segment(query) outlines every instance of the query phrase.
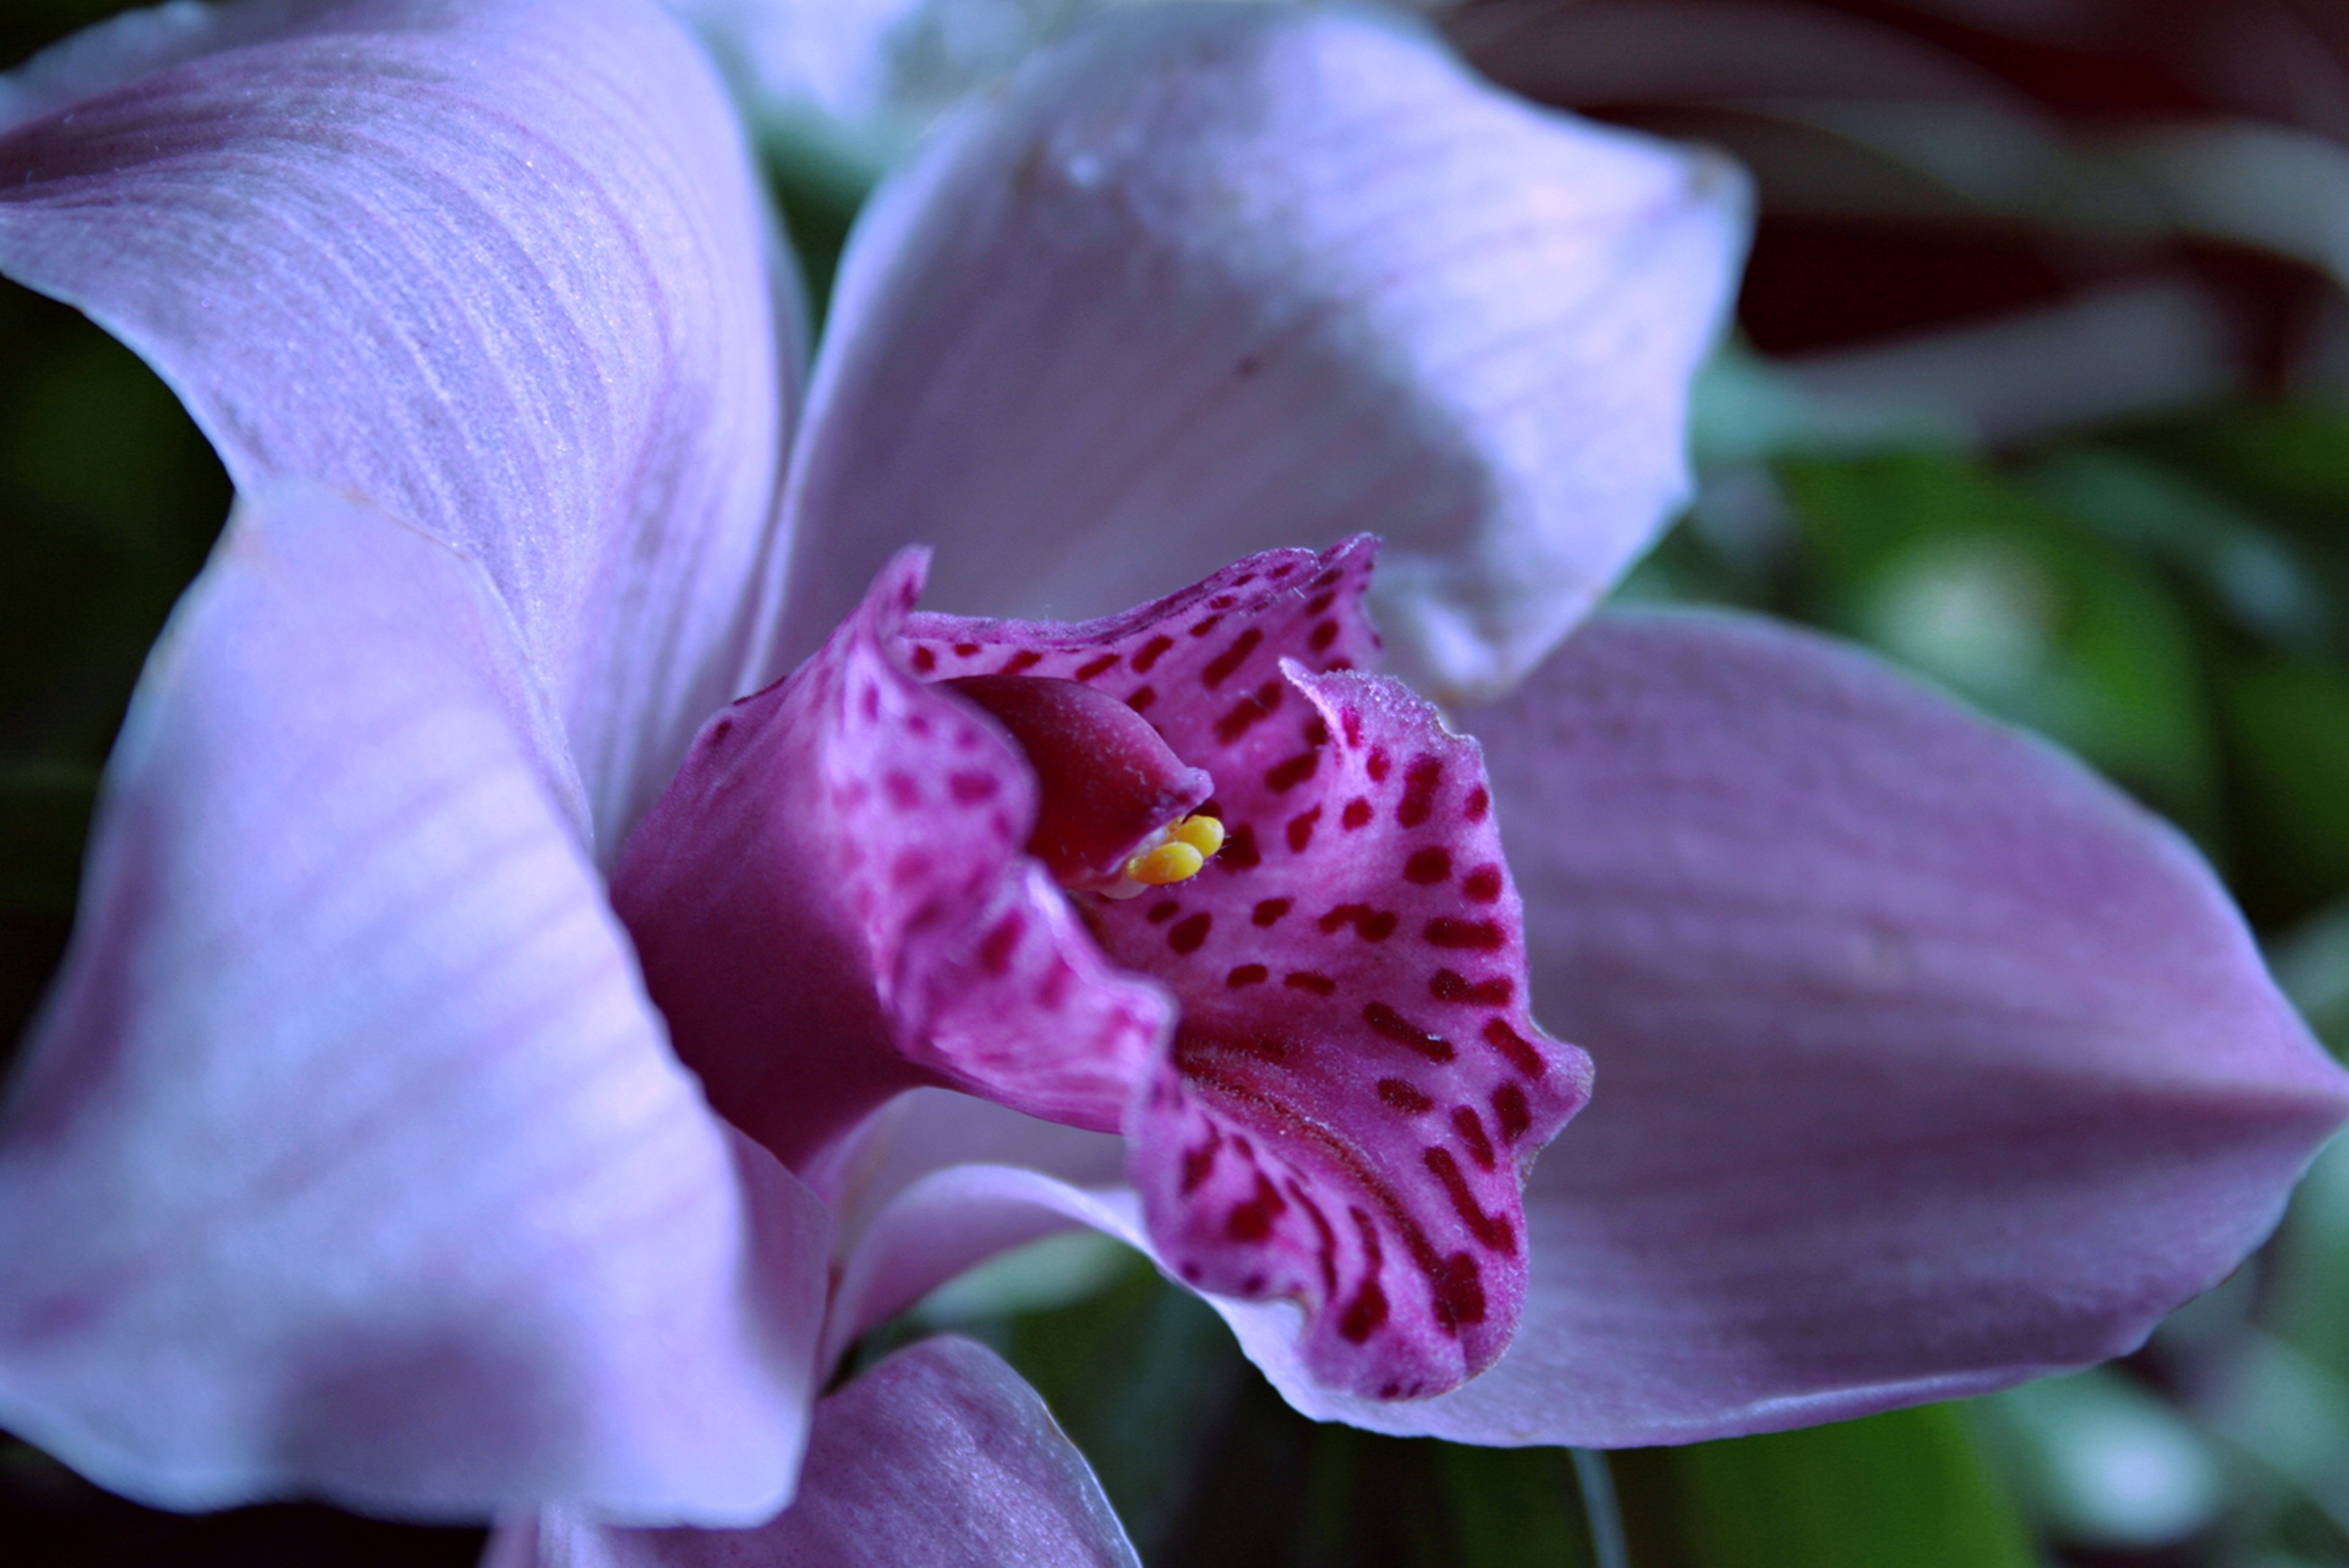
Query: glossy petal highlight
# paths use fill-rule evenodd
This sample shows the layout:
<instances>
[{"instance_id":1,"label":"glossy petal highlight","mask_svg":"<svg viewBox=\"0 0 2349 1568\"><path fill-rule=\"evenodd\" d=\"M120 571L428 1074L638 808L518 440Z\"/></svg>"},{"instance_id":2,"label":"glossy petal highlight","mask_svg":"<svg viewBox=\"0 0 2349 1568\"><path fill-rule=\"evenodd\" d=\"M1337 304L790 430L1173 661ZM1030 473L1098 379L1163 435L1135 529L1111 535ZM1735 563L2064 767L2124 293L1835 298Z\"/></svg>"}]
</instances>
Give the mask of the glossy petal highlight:
<instances>
[{"instance_id":1,"label":"glossy petal highlight","mask_svg":"<svg viewBox=\"0 0 2349 1568\"><path fill-rule=\"evenodd\" d=\"M2349 1109L2349 1085L2292 1015L2211 873L2174 832L2045 744L1987 723L1852 650L1741 617L1607 616L1579 634L1507 705L1463 715L1483 736L1527 914L1537 1011L1592 1052L1601 1085L1591 1108L1541 1160L1527 1197L1536 1272L1520 1335L1493 1372L1444 1400L1388 1411L1320 1396L1290 1371L1282 1385L1301 1409L1377 1428L1491 1442L1654 1443L1784 1428L1986 1389L2127 1351L2170 1309L2224 1277L2271 1229L2294 1180Z\"/></svg>"},{"instance_id":2,"label":"glossy petal highlight","mask_svg":"<svg viewBox=\"0 0 2349 1568\"><path fill-rule=\"evenodd\" d=\"M787 1512L761 1529L744 1532L637 1532L605 1529L570 1511L553 1511L500 1532L483 1568L1139 1568L1139 1562L1084 1459L1061 1432L1037 1395L999 1357L968 1340L941 1336L890 1355L819 1405L800 1498Z\"/></svg>"},{"instance_id":3,"label":"glossy petal highlight","mask_svg":"<svg viewBox=\"0 0 2349 1568\"><path fill-rule=\"evenodd\" d=\"M812 1193L711 1116L671 1055L566 812L556 727L492 584L448 547L336 496L305 489L250 498L154 654L109 770L85 886L86 915L38 1027L0 1137L0 1420L118 1491L179 1509L308 1493L409 1513L465 1515L535 1499L571 1498L626 1519L736 1522L766 1516L788 1495L812 1383L829 1223Z\"/></svg>"},{"instance_id":4,"label":"glossy petal highlight","mask_svg":"<svg viewBox=\"0 0 2349 1568\"><path fill-rule=\"evenodd\" d=\"M0 272L82 308L133 348L177 389L243 491L287 475L347 489L480 561L509 606L524 652L548 683L606 847L669 774L697 723L736 691L765 563L796 348L795 304L777 306L767 264L781 252L737 128L702 55L664 15L627 0L394 0L378 5L259 3L212 10L174 6L84 35L26 68L0 113L36 114L0 138Z\"/></svg>"},{"instance_id":5,"label":"glossy petal highlight","mask_svg":"<svg viewBox=\"0 0 2349 1568\"><path fill-rule=\"evenodd\" d=\"M1102 19L1023 69L999 99L974 106L875 195L846 255L790 489L797 552L779 661L802 656L846 609L892 547L916 539L939 547L938 599L950 608L1071 619L1143 600L1254 549L1374 530L1389 542L1379 610L1407 674L1444 689L1499 689L1526 670L1645 545L1686 490L1682 433L1687 379L1713 339L1744 244L1744 182L1721 161L1529 108L1481 86L1416 29L1339 11L1162 7Z\"/></svg>"}]
</instances>

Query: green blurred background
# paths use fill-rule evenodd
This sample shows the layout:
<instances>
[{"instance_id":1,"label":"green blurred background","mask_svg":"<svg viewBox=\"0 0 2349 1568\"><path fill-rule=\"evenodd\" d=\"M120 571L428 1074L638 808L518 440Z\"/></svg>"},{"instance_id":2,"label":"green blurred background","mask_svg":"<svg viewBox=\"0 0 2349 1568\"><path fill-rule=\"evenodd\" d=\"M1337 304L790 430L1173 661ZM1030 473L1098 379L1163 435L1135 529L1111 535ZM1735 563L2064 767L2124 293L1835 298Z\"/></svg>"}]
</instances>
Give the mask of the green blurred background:
<instances>
[{"instance_id":1,"label":"green blurred background","mask_svg":"<svg viewBox=\"0 0 2349 1568\"><path fill-rule=\"evenodd\" d=\"M1765 173L1764 225L1738 337L1699 397L1700 501L1622 592L1761 607L1852 637L2075 750L2192 835L2232 884L2292 995L2336 1051L2349 1045L2349 396L2292 347L2338 306L2324 278L2278 259L2157 234L2123 249L2004 220L1893 222L1777 208ZM1030 1377L1089 1454L1154 1568L1195 1564L1913 1568L2349 1565L2349 1155L2322 1161L2274 1244L2126 1362L1993 1397L1775 1437L1612 1455L1483 1450L1315 1427L1286 1410L1206 1308L1100 1241L1061 1238L960 1282L864 1349L867 1359L909 1335L948 1325L992 1343ZM0 1039L16 1039L66 940L95 781L146 649L226 515L229 486L168 389L75 312L0 286ZM2221 380L2131 414L1992 421L1847 418L1818 369L1852 347L2054 307L2129 270L2192 281L2242 330ZM0 1438L0 1557L36 1563L469 1563L480 1532L395 1526L299 1506L183 1520L114 1501L28 1448ZM863 188L858 171L781 136L769 146L777 186L821 287ZM112 7L98 0L14 0L0 19L0 66ZM1671 119L1638 104L1607 106L1634 123ZM1971 39L1996 66L1997 36Z\"/></svg>"}]
</instances>

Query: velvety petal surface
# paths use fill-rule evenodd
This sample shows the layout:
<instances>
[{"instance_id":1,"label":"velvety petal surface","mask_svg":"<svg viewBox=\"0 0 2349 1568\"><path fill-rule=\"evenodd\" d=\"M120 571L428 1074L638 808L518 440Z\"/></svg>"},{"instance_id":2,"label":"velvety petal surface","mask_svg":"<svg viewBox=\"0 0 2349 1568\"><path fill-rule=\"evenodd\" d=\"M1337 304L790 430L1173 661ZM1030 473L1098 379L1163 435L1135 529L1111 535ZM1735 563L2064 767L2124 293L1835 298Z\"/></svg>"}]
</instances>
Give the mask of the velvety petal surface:
<instances>
[{"instance_id":1,"label":"velvety petal surface","mask_svg":"<svg viewBox=\"0 0 2349 1568\"><path fill-rule=\"evenodd\" d=\"M742 1522L765 1517L788 1496L812 1389L830 1225L811 1192L715 1118L672 1056L575 832L575 791L502 597L477 566L408 526L307 487L250 496L153 656L108 774L83 892L84 916L0 1126L0 1422L119 1492L181 1509L311 1492L398 1512L465 1516L523 1501L568 1498L639 1521Z\"/></svg>"},{"instance_id":2,"label":"velvety petal surface","mask_svg":"<svg viewBox=\"0 0 2349 1568\"><path fill-rule=\"evenodd\" d=\"M1196 877L1127 901L1074 895L1087 925L1112 961L1166 984L1181 1006L1174 1048L1125 1123L1152 1237L1180 1278L1216 1293L1300 1302L1311 1324L1305 1356L1320 1380L1377 1397L1415 1396L1457 1384L1497 1357L1516 1318L1526 1266L1518 1198L1523 1168L1588 1096L1588 1062L1544 1035L1528 1015L1520 919L1475 742L1448 732L1433 707L1397 682L1361 671L1378 649L1361 607L1376 545L1359 537L1323 554L1278 550L1240 561L1183 593L1118 618L1069 626L917 616L907 626L916 654L943 672L977 669L1067 679L1139 710L1182 760L1210 773L1228 843Z\"/></svg>"},{"instance_id":3,"label":"velvety petal surface","mask_svg":"<svg viewBox=\"0 0 2349 1568\"><path fill-rule=\"evenodd\" d=\"M949 1084L1035 1115L1099 1128L1114 1127L1164 1034L1169 1009L1158 990L1106 965L1046 870L1021 852L1036 817L1036 784L1016 745L981 709L913 673L936 660L900 630L920 588L923 561L911 551L891 563L857 612L791 679L726 709L705 728L674 784L627 844L612 890L681 1053L728 1118L799 1167L896 1093L921 1084Z\"/></svg>"},{"instance_id":4,"label":"velvety petal surface","mask_svg":"<svg viewBox=\"0 0 2349 1568\"><path fill-rule=\"evenodd\" d=\"M948 125L874 196L845 256L789 493L796 536L790 606L772 670L816 646L894 547L916 540L938 547L937 600L948 609L1065 618L1106 613L1176 587L1252 549L1373 530L1388 541L1379 608L1406 673L1441 689L1498 689L1528 668L1649 541L1686 490L1682 430L1687 379L1713 339L1744 241L1744 182L1722 160L1534 109L1483 86L1412 24L1334 10L1167 6L1100 18Z\"/></svg>"},{"instance_id":5,"label":"velvety petal surface","mask_svg":"<svg viewBox=\"0 0 2349 1568\"><path fill-rule=\"evenodd\" d=\"M968 1340L940 1336L894 1354L819 1404L799 1500L777 1520L755 1531L613 1531L571 1511L552 1511L500 1531L482 1568L1140 1568L1134 1552L1085 1460L1056 1426L1039 1397L999 1356Z\"/></svg>"},{"instance_id":6,"label":"velvety petal surface","mask_svg":"<svg viewBox=\"0 0 2349 1568\"><path fill-rule=\"evenodd\" d=\"M2178 835L2047 745L1983 722L1855 650L1740 617L1606 616L1584 629L1508 704L1462 715L1482 737L1527 915L1537 1011L1592 1052L1600 1085L1590 1108L1541 1159L1526 1200L1534 1273L1521 1332L1495 1369L1445 1399L1386 1408L1319 1394L1283 1356L1276 1324L1242 1329L1300 1409L1377 1428L1495 1442L1654 1443L1780 1428L1983 1389L2127 1351L2172 1307L2222 1278L2271 1229L2296 1177L2349 1109L2349 1085L2290 1012L2214 877Z\"/></svg>"},{"instance_id":7,"label":"velvety petal surface","mask_svg":"<svg viewBox=\"0 0 2349 1568\"><path fill-rule=\"evenodd\" d=\"M146 358L179 391L243 490L286 474L348 489L479 561L509 607L524 657L543 674L607 847L670 774L695 726L740 686L754 597L770 567L770 528L796 354L796 300L779 306L769 262L780 244L721 89L698 50L662 12L637 0L375 0L167 8L72 39L10 80L0 115L20 120L0 139L0 272L82 308Z\"/></svg>"}]
</instances>

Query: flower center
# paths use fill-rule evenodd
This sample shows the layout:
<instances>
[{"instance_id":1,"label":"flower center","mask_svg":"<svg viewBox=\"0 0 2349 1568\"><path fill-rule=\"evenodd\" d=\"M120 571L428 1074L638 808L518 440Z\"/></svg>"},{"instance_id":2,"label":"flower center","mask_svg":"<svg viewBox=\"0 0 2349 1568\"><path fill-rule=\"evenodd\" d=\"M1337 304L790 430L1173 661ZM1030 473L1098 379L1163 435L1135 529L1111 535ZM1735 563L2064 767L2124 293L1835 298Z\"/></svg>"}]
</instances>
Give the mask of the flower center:
<instances>
[{"instance_id":1,"label":"flower center","mask_svg":"<svg viewBox=\"0 0 2349 1568\"><path fill-rule=\"evenodd\" d=\"M1019 744L1037 781L1039 811L1026 847L1064 888L1130 898L1149 888L1180 883L1197 874L1224 842L1222 823L1195 812L1215 789L1211 775L1181 761L1150 724L1124 702L1071 680L993 672L951 679L937 683L988 711Z\"/></svg>"}]
</instances>

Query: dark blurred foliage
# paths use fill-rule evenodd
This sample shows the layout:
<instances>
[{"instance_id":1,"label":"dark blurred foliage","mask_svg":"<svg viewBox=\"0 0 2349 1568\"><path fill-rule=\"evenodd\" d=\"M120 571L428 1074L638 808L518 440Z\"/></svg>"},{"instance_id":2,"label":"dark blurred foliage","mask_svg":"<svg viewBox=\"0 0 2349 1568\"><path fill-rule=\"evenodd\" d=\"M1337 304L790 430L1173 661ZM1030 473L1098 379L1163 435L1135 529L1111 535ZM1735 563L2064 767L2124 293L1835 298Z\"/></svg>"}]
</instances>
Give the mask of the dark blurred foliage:
<instances>
[{"instance_id":1,"label":"dark blurred foliage","mask_svg":"<svg viewBox=\"0 0 2349 1568\"><path fill-rule=\"evenodd\" d=\"M1990 109L2036 135L2033 157L2096 159L2147 127L2238 116L2339 140L2349 130L2349 9L2275 0L2228 7L2174 0L1479 0L1450 24L1485 68L1533 94L1733 148L1758 171L1763 220L1740 315L1744 343L1700 418L1702 495L1625 592L1744 605L1830 627L2071 746L2193 835L2230 877L2293 993L2337 1049L2349 1044L2349 400L2326 355L2344 312L2321 268L2183 222L2074 223L2060 202L2001 201L1925 176L1864 137L1822 131L1826 101ZM1994 1397L1778 1436L1601 1457L1400 1440L1304 1421L1248 1368L1211 1312L1128 1259L1013 1258L874 1338L862 1355L943 1326L988 1340L1029 1376L1091 1459L1153 1566L1799 1568L2286 1568L2349 1563L2349 1163L2326 1160L2274 1247L2124 1365ZM226 514L228 484L166 388L71 310L0 286L0 1039L15 1038L64 941L96 776L143 654ZM114 1500L26 1447L0 1438L0 1561L31 1565L471 1563L481 1532L388 1524L297 1504L183 1519ZM777 146L777 184L819 300L861 192L854 171ZM113 6L103 0L13 0L0 14L0 64ZM1923 422L1851 418L1885 390L1916 394ZM2124 307L2066 338L2066 309Z\"/></svg>"},{"instance_id":2,"label":"dark blurred foliage","mask_svg":"<svg viewBox=\"0 0 2349 1568\"><path fill-rule=\"evenodd\" d=\"M2311 265L2228 243L2219 230L2241 226L2208 172L2142 157L2150 141L2172 150L2170 133L2248 125L2349 143L2349 10L2335 0L1466 0L1447 21L1454 37L1486 74L1532 98L1733 151L1759 176L1761 224L1739 315L1755 345L1773 355L1804 355L1899 333L2072 301L2128 284L2173 283L2199 297L2241 376L2268 391L2282 387L2339 325L2341 304ZM2225 163L2230 178L2283 164L2270 147L2261 163ZM2338 187L2310 198L2340 202Z\"/></svg>"}]
</instances>

